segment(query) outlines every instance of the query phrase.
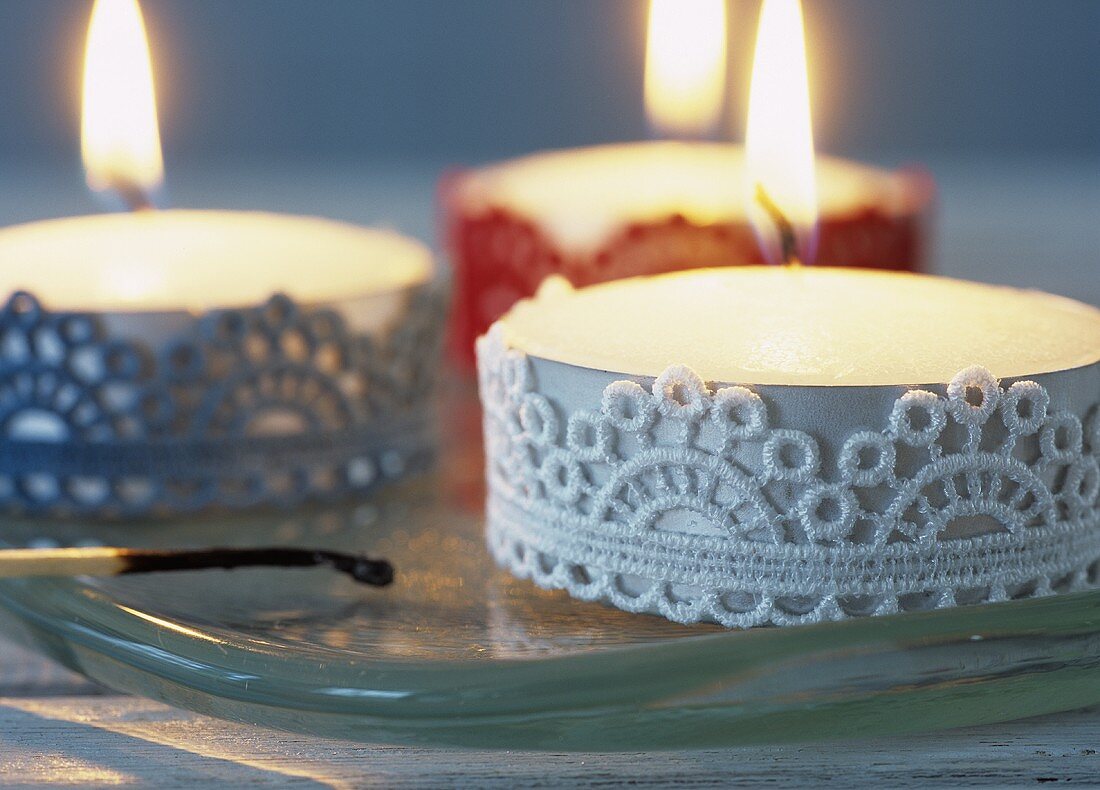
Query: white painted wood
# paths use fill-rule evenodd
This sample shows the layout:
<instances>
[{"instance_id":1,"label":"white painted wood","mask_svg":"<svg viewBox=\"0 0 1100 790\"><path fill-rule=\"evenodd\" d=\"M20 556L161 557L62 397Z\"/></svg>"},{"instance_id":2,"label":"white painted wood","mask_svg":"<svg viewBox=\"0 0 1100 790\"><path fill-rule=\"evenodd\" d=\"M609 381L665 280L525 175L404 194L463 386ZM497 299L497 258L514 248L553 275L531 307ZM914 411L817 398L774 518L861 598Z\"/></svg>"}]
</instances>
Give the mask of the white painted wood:
<instances>
[{"instance_id":1,"label":"white painted wood","mask_svg":"<svg viewBox=\"0 0 1100 790\"><path fill-rule=\"evenodd\" d=\"M693 787L806 786L906 788L916 786L987 787L1032 787L1044 782L1085 786L1100 781L1100 710L920 737L869 742L644 754L559 754L441 750L367 745L321 740L221 722L140 699L112 696L42 699L0 699L0 785L68 784L78 786L143 783L169 788L201 783L237 787L297 785L339 787L363 786L513 788L571 786L607 788L649 786Z\"/></svg>"},{"instance_id":2,"label":"white painted wood","mask_svg":"<svg viewBox=\"0 0 1100 790\"><path fill-rule=\"evenodd\" d=\"M0 635L0 696L52 696L102 693L100 687Z\"/></svg>"}]
</instances>

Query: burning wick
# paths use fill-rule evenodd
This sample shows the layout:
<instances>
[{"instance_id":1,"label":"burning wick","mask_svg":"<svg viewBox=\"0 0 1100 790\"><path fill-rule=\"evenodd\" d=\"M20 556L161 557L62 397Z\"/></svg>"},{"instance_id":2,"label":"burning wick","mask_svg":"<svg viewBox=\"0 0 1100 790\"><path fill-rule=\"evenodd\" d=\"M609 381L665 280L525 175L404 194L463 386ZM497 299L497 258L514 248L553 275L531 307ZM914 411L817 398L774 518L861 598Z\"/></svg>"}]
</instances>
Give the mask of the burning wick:
<instances>
[{"instance_id":1,"label":"burning wick","mask_svg":"<svg viewBox=\"0 0 1100 790\"><path fill-rule=\"evenodd\" d=\"M110 185L109 191L120 199L127 210L133 212L140 212L156 210L157 206L148 190L133 182L116 181Z\"/></svg>"},{"instance_id":2,"label":"burning wick","mask_svg":"<svg viewBox=\"0 0 1100 790\"><path fill-rule=\"evenodd\" d=\"M394 566L385 559L326 550L276 547L258 548L214 548L195 550L149 550L107 547L35 549L0 550L0 578L43 576L114 576L143 573L211 569L232 569L244 567L312 567L325 566L350 577L359 583L380 588L392 584L394 577Z\"/></svg>"},{"instance_id":3,"label":"burning wick","mask_svg":"<svg viewBox=\"0 0 1100 790\"><path fill-rule=\"evenodd\" d=\"M771 198L767 191L761 183L757 183L755 190L755 200L768 215L774 224L779 235L781 254L781 260L784 265L796 267L801 265L797 247L797 240L794 228L790 221L778 206Z\"/></svg>"}]
</instances>

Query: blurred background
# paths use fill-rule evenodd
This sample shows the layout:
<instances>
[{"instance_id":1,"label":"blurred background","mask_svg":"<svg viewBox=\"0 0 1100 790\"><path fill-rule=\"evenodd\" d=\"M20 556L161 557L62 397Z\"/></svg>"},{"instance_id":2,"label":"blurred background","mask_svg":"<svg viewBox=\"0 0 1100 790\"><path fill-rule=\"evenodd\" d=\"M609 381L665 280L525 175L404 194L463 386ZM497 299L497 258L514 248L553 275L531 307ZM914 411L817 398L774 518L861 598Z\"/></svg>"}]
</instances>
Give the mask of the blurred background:
<instances>
[{"instance_id":1,"label":"blurred background","mask_svg":"<svg viewBox=\"0 0 1100 790\"><path fill-rule=\"evenodd\" d=\"M637 138L646 134L641 94L646 2L637 0L143 0L158 83L163 138L168 159L224 157L425 157L474 161L544 148ZM940 153L1096 153L1100 138L1100 2L1082 0L807 0L805 7L817 139L822 151L863 156ZM78 133L79 75L89 3L79 0L2 0L0 39L0 149L4 157L73 157ZM741 137L758 3L733 0L730 11L731 41L729 135Z\"/></svg>"},{"instance_id":2,"label":"blurred background","mask_svg":"<svg viewBox=\"0 0 1100 790\"><path fill-rule=\"evenodd\" d=\"M630 0L142 0L154 61L169 191L178 204L289 209L389 224L430 240L433 184L440 169L550 148L645 137L642 88L646 1ZM989 248L1002 232L1015 231L1012 256L1075 257L1096 270L1100 258L1100 2L1093 0L809 0L804 3L818 150L883 164L925 163L942 184L944 270L972 276L971 259L996 257ZM90 0L0 0L0 174L0 223L89 210L95 204L83 191L79 157L79 84ZM741 140L758 2L730 0L730 86L724 137ZM1057 264L1040 284L1065 292ZM1100 271L1089 297L1100 301ZM1032 230L1019 237L1022 217Z\"/></svg>"}]
</instances>

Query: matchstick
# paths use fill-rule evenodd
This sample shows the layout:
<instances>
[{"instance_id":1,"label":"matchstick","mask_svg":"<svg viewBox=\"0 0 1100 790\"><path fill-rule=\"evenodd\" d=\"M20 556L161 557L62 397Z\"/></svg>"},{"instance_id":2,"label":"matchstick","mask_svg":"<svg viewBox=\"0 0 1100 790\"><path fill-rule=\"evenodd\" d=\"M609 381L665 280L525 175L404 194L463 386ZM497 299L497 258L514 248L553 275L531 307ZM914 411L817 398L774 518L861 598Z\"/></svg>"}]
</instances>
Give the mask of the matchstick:
<instances>
[{"instance_id":1,"label":"matchstick","mask_svg":"<svg viewBox=\"0 0 1100 790\"><path fill-rule=\"evenodd\" d=\"M59 576L115 576L140 573L210 569L230 569L244 567L306 567L325 566L347 575L359 583L380 587L390 584L394 577L394 567L387 560L326 550L276 547L258 548L212 548L193 550L153 550L107 547L0 550L0 578Z\"/></svg>"}]
</instances>

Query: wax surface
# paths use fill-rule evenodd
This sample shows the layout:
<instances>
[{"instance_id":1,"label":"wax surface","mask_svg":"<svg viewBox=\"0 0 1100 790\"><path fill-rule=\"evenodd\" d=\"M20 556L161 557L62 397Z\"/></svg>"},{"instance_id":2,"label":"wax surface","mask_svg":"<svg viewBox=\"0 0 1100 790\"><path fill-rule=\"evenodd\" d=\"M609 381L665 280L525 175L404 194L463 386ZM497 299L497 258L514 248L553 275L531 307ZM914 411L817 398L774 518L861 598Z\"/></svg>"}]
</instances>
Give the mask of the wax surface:
<instances>
[{"instance_id":1,"label":"wax surface","mask_svg":"<svg viewBox=\"0 0 1100 790\"><path fill-rule=\"evenodd\" d=\"M663 142L610 145L542 153L484 168L463 182L463 198L470 206L505 206L539 223L563 248L582 249L597 245L627 222L660 220L678 212L701 224L745 218L745 162L743 148L731 144ZM851 212L868 205L888 212L905 210L907 195L904 180L891 173L838 160L818 158L818 206L823 217Z\"/></svg>"},{"instance_id":2,"label":"wax surface","mask_svg":"<svg viewBox=\"0 0 1100 790\"><path fill-rule=\"evenodd\" d=\"M966 367L980 364L999 377L1023 376L1072 368L1100 361L1100 310L1074 301L1041 293L928 276L832 268L731 267L623 280L573 291L567 288L544 288L537 298L518 303L502 321L507 344L537 357L630 375L657 376L670 364L686 364L706 380L733 383L818 385L941 384Z\"/></svg>"},{"instance_id":3,"label":"wax surface","mask_svg":"<svg viewBox=\"0 0 1100 790\"><path fill-rule=\"evenodd\" d=\"M246 212L176 210L81 217L40 222L0 230L0 294L29 290L54 310L109 310L116 311L200 310L255 304L280 291L303 303L317 303L387 292L429 279L432 269L431 253L423 245L392 232L369 229L317 218Z\"/></svg>"}]
</instances>

